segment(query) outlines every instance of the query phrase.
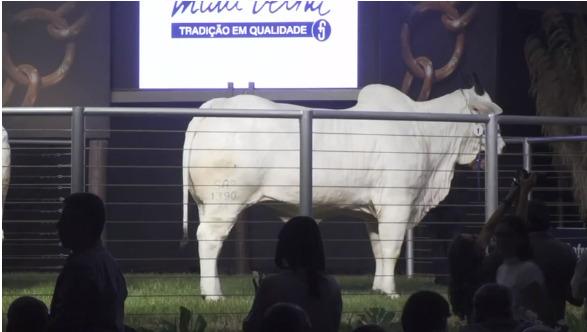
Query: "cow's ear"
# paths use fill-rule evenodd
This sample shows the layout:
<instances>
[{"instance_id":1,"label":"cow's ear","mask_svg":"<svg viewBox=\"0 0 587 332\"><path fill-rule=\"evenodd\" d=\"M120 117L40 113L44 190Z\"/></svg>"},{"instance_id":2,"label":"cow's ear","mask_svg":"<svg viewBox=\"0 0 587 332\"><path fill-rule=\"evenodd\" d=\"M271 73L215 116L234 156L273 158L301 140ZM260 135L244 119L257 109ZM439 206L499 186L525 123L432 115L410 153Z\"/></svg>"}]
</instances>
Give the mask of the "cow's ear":
<instances>
[{"instance_id":1,"label":"cow's ear","mask_svg":"<svg viewBox=\"0 0 587 332\"><path fill-rule=\"evenodd\" d=\"M498 105L494 103L490 100L486 100L478 97L479 98L471 98L469 105L471 112L479 114L500 114L504 111Z\"/></svg>"}]
</instances>

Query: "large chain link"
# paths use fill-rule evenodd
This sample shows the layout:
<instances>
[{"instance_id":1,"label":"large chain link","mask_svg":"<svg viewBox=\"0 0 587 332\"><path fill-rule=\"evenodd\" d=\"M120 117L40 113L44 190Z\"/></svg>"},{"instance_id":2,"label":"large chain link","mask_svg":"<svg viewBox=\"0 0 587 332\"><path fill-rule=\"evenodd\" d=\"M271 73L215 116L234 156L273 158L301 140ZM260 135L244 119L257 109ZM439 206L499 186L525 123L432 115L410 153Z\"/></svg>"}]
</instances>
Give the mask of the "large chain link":
<instances>
[{"instance_id":1,"label":"large chain link","mask_svg":"<svg viewBox=\"0 0 587 332\"><path fill-rule=\"evenodd\" d=\"M43 8L32 8L23 10L17 13L11 20L11 24L23 24L27 22L38 20L48 22L47 29L49 36L56 40L65 42L65 50L63 58L58 67L52 72L41 77L38 70L33 64L23 64L15 65L10 53L8 34L4 31L2 36L3 42L3 69L8 75L3 87L3 105L6 105L12 95L17 84L27 88L21 106L31 106L35 104L38 96L39 87L44 88L55 85L64 79L73 64L75 56L75 45L74 40L81 31L87 22L89 16L87 11L70 26L64 16L71 12L75 7L75 2L68 2L61 5L54 11Z\"/></svg>"},{"instance_id":2,"label":"large chain link","mask_svg":"<svg viewBox=\"0 0 587 332\"><path fill-rule=\"evenodd\" d=\"M477 11L477 4L472 5L462 16L454 6L454 2L424 2L415 6L410 15L407 21L402 24L401 33L401 48L403 60L408 68L404 77L402 84L402 91L408 95L415 77L423 80L418 100L428 100L433 83L438 82L447 78L454 72L458 65L464 51L465 29L474 17ZM457 34L455 44L452 55L447 63L440 68L434 69L433 63L430 58L423 56L415 58L411 49L411 32L410 25L414 20L415 16L429 11L442 12L441 19L444 27L448 30Z\"/></svg>"}]
</instances>

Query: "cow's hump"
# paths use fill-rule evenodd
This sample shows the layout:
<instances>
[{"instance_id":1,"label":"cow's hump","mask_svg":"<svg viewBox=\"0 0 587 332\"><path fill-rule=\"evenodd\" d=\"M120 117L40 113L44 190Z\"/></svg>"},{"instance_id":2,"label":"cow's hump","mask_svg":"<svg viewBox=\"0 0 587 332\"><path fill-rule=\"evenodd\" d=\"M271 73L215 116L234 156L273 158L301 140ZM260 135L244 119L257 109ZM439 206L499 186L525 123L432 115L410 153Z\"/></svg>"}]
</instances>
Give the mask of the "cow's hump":
<instances>
[{"instance_id":1,"label":"cow's hump","mask_svg":"<svg viewBox=\"0 0 587 332\"><path fill-rule=\"evenodd\" d=\"M208 109L273 109L277 108L275 103L270 100L258 96L252 95L238 95L233 97L227 98L216 98L208 101L201 106L201 108Z\"/></svg>"},{"instance_id":2,"label":"cow's hump","mask_svg":"<svg viewBox=\"0 0 587 332\"><path fill-rule=\"evenodd\" d=\"M390 86L379 84L370 84L361 89L358 96L356 108L370 109L375 108L383 110L396 111L400 112L405 111L409 111L405 108L412 108L414 101L400 91Z\"/></svg>"}]
</instances>

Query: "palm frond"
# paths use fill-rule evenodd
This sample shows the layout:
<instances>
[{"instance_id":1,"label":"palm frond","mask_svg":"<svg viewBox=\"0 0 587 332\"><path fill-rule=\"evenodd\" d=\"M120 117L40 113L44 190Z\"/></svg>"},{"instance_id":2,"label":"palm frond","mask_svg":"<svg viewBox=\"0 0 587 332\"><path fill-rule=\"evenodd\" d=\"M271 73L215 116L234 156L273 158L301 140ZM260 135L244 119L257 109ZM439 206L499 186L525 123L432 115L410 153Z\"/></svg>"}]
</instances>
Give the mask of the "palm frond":
<instances>
[{"instance_id":1,"label":"palm frond","mask_svg":"<svg viewBox=\"0 0 587 332\"><path fill-rule=\"evenodd\" d=\"M530 93L535 97L537 114L545 116L572 116L583 117L587 116L587 30L584 18L579 14L573 20L572 30L558 10L549 10L544 13L542 20L544 43L538 35L527 38L524 50L527 64L530 75L531 85ZM587 142L565 142L553 144L554 151L560 155L560 161L570 169L573 178L575 198L581 206L580 211L582 217L587 216ZM548 136L563 136L587 134L583 128L555 125L543 126L543 132Z\"/></svg>"}]
</instances>

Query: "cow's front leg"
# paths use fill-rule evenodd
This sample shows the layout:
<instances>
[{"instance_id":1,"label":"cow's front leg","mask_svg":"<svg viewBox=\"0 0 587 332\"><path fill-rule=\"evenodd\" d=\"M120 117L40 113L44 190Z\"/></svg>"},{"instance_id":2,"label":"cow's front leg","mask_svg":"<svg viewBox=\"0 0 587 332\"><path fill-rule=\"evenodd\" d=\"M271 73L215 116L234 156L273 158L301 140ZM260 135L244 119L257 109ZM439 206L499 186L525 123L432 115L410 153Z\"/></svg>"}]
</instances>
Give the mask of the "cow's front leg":
<instances>
[{"instance_id":1,"label":"cow's front leg","mask_svg":"<svg viewBox=\"0 0 587 332\"><path fill-rule=\"evenodd\" d=\"M375 262L375 270L372 289L376 291L383 291L382 280L382 269L383 265L382 260L381 244L379 234L378 226L376 221L366 220L366 226L370 241L372 250L374 256Z\"/></svg>"},{"instance_id":2,"label":"cow's front leg","mask_svg":"<svg viewBox=\"0 0 587 332\"><path fill-rule=\"evenodd\" d=\"M408 224L409 208L402 206L387 206L381 212L379 218L379 234L381 246L382 263L381 280L381 290L386 294L393 298L397 298L399 296L396 289L395 278L395 269L397 261L399 257L404 237Z\"/></svg>"},{"instance_id":3,"label":"cow's front leg","mask_svg":"<svg viewBox=\"0 0 587 332\"><path fill-rule=\"evenodd\" d=\"M201 221L197 231L200 265L200 286L201 294L207 300L215 301L223 298L223 295L218 274L217 264L217 260L224 241L227 237L236 220L231 221L225 220L212 221L218 217L211 219L205 219L212 217L206 216L201 216Z\"/></svg>"}]
</instances>

